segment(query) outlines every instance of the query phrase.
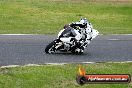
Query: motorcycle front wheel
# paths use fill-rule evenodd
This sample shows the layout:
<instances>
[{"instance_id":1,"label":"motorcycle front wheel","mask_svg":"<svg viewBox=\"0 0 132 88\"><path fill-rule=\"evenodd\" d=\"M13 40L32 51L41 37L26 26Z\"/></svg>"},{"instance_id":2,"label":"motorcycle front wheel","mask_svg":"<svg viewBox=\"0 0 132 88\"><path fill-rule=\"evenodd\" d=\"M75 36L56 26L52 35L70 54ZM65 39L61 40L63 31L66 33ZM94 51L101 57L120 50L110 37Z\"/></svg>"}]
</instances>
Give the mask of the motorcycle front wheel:
<instances>
[{"instance_id":1,"label":"motorcycle front wheel","mask_svg":"<svg viewBox=\"0 0 132 88\"><path fill-rule=\"evenodd\" d=\"M53 41L47 45L45 49L45 53L48 53L46 54L51 53L55 52L55 46L57 39Z\"/></svg>"}]
</instances>

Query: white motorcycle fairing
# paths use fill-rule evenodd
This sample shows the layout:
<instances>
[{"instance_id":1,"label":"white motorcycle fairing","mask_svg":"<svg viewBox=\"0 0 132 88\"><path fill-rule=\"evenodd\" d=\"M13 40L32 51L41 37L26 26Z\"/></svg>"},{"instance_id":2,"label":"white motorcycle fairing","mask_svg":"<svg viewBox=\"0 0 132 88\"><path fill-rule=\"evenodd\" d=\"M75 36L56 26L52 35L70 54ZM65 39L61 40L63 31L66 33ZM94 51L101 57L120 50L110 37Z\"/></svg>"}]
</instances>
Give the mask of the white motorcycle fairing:
<instances>
[{"instance_id":1,"label":"white motorcycle fairing","mask_svg":"<svg viewBox=\"0 0 132 88\"><path fill-rule=\"evenodd\" d=\"M100 33L97 31L98 30L92 29L92 32L91 33L87 33L87 38L85 39L85 36L79 33L79 31L75 29L62 29L58 34L58 38L53 41L48 45L47 46L45 50L46 53L53 53L57 51L67 51L65 52L70 51L73 53L77 53L75 52L79 53L83 53L84 50L90 42L90 41L96 37L98 37L96 36ZM70 40L73 38L76 38L81 45L77 46L76 45L74 42L75 41ZM84 39L81 38L83 38L84 36Z\"/></svg>"},{"instance_id":2,"label":"white motorcycle fairing","mask_svg":"<svg viewBox=\"0 0 132 88\"><path fill-rule=\"evenodd\" d=\"M99 35L99 32L97 30L93 29L92 30L92 36L91 34L92 39L93 39Z\"/></svg>"}]
</instances>

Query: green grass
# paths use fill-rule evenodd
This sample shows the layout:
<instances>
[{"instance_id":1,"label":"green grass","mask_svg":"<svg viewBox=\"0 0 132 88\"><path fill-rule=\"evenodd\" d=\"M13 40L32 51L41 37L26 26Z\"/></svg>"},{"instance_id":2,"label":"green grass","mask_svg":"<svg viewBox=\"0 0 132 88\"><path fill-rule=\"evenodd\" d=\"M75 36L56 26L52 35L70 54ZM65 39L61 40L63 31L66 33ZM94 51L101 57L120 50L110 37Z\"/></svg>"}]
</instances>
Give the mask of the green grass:
<instances>
[{"instance_id":1,"label":"green grass","mask_svg":"<svg viewBox=\"0 0 132 88\"><path fill-rule=\"evenodd\" d=\"M106 0L102 1L84 0L0 0L0 34L20 34L18 33L27 34L56 34L58 33L61 28L62 30L63 25L68 24L71 22L78 21L81 17L85 17L89 19L93 25L95 29L100 30L98 31L102 34L120 34L132 33L132 1L128 2L109 2Z\"/></svg>"},{"instance_id":2,"label":"green grass","mask_svg":"<svg viewBox=\"0 0 132 88\"><path fill-rule=\"evenodd\" d=\"M34 66L30 66L24 67L24 66L12 68L0 68L0 88L132 88L132 82L128 84L88 84L81 86L77 84L75 80L76 76L78 73L78 69L79 65L77 64L69 64L67 65L58 65L56 66L52 65ZM85 69L87 74L128 74L132 75L132 63L98 63L94 64L83 64L83 68Z\"/></svg>"}]
</instances>

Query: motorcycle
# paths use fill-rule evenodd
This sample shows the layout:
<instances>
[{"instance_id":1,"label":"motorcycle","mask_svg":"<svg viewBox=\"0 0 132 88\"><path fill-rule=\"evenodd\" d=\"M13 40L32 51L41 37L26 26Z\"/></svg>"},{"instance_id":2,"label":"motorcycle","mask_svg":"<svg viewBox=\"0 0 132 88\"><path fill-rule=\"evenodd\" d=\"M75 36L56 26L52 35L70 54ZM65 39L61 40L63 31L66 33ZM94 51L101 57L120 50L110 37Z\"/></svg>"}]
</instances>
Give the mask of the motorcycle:
<instances>
[{"instance_id":1,"label":"motorcycle","mask_svg":"<svg viewBox=\"0 0 132 88\"><path fill-rule=\"evenodd\" d=\"M46 46L45 51L47 53L55 53L57 51L65 52L69 52L70 51L72 53L81 54L85 51L84 50L90 42L91 40L95 38L99 33L97 30L93 29L92 30L92 34L89 35L91 35L89 39L88 37L89 41L89 42L86 42L85 39L81 39L81 40L77 42L79 43L74 43L74 39L76 35L75 31L77 31L77 30L71 27L67 27L69 28L63 29L58 33L58 37ZM73 41L69 41L63 38L71 38L69 39Z\"/></svg>"}]
</instances>

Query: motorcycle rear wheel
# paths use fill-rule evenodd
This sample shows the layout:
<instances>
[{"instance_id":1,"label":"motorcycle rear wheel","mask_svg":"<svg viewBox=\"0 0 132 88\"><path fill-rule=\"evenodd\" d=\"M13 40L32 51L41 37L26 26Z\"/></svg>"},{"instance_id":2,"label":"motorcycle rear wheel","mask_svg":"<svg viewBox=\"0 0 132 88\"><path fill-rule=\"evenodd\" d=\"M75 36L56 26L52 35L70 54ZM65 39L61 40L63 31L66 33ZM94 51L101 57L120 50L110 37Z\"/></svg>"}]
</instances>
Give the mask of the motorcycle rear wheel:
<instances>
[{"instance_id":1,"label":"motorcycle rear wheel","mask_svg":"<svg viewBox=\"0 0 132 88\"><path fill-rule=\"evenodd\" d=\"M78 52L74 49L70 51L74 54L83 54L83 52Z\"/></svg>"}]
</instances>

